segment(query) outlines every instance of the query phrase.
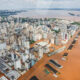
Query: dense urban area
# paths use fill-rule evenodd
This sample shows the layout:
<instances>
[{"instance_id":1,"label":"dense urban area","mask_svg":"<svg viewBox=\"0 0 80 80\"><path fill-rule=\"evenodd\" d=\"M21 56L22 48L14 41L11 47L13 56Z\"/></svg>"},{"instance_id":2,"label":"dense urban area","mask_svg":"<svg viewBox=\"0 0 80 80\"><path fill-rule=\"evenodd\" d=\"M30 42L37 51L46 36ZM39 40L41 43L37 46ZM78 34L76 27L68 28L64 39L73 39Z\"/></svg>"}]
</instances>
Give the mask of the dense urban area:
<instances>
[{"instance_id":1,"label":"dense urban area","mask_svg":"<svg viewBox=\"0 0 80 80\"><path fill-rule=\"evenodd\" d=\"M78 37L80 37L80 24L79 22L75 22L70 20L59 19L55 18L27 18L29 17L25 18L19 17L19 18L11 16L7 16L1 15L0 20L0 80L66 80L61 77L63 75L63 71L61 74L61 69L65 68L64 67L61 63L62 63L61 61L65 62L68 60L68 56L69 52L74 46L75 43L77 46ZM16 12L12 12L14 13L8 13L11 14L16 14ZM59 62L55 59L57 59L61 62ZM61 54L56 54L59 53ZM70 79L66 79L68 80Z\"/></svg>"}]
</instances>

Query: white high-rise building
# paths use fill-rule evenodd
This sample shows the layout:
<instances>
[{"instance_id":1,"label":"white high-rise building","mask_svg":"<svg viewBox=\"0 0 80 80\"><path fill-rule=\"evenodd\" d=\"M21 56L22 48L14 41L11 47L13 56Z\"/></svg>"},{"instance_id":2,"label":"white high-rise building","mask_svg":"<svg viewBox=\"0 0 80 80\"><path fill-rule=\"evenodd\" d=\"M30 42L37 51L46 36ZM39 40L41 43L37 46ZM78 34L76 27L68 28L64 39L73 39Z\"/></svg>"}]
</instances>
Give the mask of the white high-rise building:
<instances>
[{"instance_id":1,"label":"white high-rise building","mask_svg":"<svg viewBox=\"0 0 80 80\"><path fill-rule=\"evenodd\" d=\"M43 33L43 38L46 39L47 39L47 33Z\"/></svg>"},{"instance_id":2,"label":"white high-rise building","mask_svg":"<svg viewBox=\"0 0 80 80\"><path fill-rule=\"evenodd\" d=\"M26 49L25 52L27 54L29 54L29 49Z\"/></svg>"},{"instance_id":3,"label":"white high-rise building","mask_svg":"<svg viewBox=\"0 0 80 80\"><path fill-rule=\"evenodd\" d=\"M11 59L14 61L15 60L14 53L11 53Z\"/></svg>"},{"instance_id":4,"label":"white high-rise building","mask_svg":"<svg viewBox=\"0 0 80 80\"><path fill-rule=\"evenodd\" d=\"M40 48L38 52L39 58L42 58L43 56L43 49Z\"/></svg>"},{"instance_id":5,"label":"white high-rise building","mask_svg":"<svg viewBox=\"0 0 80 80\"><path fill-rule=\"evenodd\" d=\"M17 69L21 69L21 61L22 60L18 59L14 61L14 68Z\"/></svg>"},{"instance_id":6,"label":"white high-rise building","mask_svg":"<svg viewBox=\"0 0 80 80\"><path fill-rule=\"evenodd\" d=\"M30 59L29 61L28 59L25 63L25 67L28 71L29 70L31 63Z\"/></svg>"},{"instance_id":7,"label":"white high-rise building","mask_svg":"<svg viewBox=\"0 0 80 80\"><path fill-rule=\"evenodd\" d=\"M30 48L30 44L29 41L27 41L25 46L26 46L28 50Z\"/></svg>"},{"instance_id":8,"label":"white high-rise building","mask_svg":"<svg viewBox=\"0 0 80 80\"><path fill-rule=\"evenodd\" d=\"M30 57L28 55L24 54L23 53L21 57L23 62L24 62Z\"/></svg>"},{"instance_id":9,"label":"white high-rise building","mask_svg":"<svg viewBox=\"0 0 80 80\"><path fill-rule=\"evenodd\" d=\"M54 39L51 39L50 42L52 44L54 44Z\"/></svg>"},{"instance_id":10,"label":"white high-rise building","mask_svg":"<svg viewBox=\"0 0 80 80\"><path fill-rule=\"evenodd\" d=\"M34 41L41 40L42 39L42 35L40 34L33 34L33 39Z\"/></svg>"}]
</instances>

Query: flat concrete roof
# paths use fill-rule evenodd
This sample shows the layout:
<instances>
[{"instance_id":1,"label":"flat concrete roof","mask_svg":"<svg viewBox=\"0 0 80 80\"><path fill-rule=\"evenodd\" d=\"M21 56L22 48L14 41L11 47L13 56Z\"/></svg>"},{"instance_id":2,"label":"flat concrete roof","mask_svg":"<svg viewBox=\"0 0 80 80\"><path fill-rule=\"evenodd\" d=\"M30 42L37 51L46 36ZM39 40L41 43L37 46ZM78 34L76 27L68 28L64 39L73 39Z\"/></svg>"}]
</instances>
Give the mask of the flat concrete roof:
<instances>
[{"instance_id":1,"label":"flat concrete roof","mask_svg":"<svg viewBox=\"0 0 80 80\"><path fill-rule=\"evenodd\" d=\"M46 42L38 42L40 43L36 43L41 46L45 46L49 44Z\"/></svg>"}]
</instances>

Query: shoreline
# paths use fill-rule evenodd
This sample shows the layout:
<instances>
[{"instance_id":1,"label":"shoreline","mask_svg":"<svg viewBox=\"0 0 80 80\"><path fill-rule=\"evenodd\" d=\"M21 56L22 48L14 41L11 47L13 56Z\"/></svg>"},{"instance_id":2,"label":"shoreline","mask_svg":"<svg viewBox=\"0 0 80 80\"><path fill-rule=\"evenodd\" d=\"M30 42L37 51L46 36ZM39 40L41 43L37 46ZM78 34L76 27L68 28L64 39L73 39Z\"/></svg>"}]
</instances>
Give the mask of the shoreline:
<instances>
[{"instance_id":1,"label":"shoreline","mask_svg":"<svg viewBox=\"0 0 80 80\"><path fill-rule=\"evenodd\" d=\"M68 13L71 13L76 15L80 15L80 11L72 11L58 10L30 10L26 12L18 13L19 14L12 16L15 17L20 17L27 18L25 17L34 18L56 18L69 20L74 21L80 21L80 16L73 16Z\"/></svg>"}]
</instances>

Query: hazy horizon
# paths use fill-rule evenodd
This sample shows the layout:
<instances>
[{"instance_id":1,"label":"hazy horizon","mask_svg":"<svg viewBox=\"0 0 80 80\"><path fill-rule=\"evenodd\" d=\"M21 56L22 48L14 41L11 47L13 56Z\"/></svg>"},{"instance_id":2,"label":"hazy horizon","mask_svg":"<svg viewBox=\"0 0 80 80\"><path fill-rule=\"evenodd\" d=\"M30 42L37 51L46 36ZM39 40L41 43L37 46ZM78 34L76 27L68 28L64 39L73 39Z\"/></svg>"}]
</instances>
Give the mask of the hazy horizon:
<instances>
[{"instance_id":1,"label":"hazy horizon","mask_svg":"<svg viewBox=\"0 0 80 80\"><path fill-rule=\"evenodd\" d=\"M49 8L62 8L73 9L77 8L75 9L80 9L80 0L0 0L0 10L21 10L26 9L37 8L35 9L42 8L40 9ZM75 6L76 5L78 6Z\"/></svg>"}]
</instances>

